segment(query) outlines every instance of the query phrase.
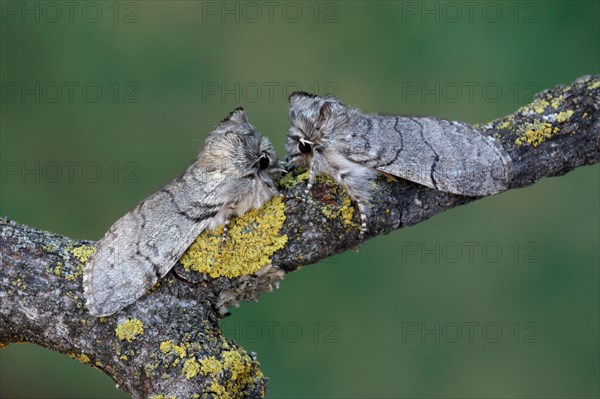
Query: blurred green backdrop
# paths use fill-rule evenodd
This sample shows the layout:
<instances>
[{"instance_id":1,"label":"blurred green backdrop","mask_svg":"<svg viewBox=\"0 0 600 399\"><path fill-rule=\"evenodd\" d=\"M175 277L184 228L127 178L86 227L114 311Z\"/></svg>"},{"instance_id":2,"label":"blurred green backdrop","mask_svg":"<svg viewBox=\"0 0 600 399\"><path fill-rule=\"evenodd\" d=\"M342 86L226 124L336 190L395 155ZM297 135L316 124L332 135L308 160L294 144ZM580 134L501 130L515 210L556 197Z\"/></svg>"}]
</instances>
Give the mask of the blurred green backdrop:
<instances>
[{"instance_id":1,"label":"blurred green backdrop","mask_svg":"<svg viewBox=\"0 0 600 399\"><path fill-rule=\"evenodd\" d=\"M340 96L346 103L373 112L437 116L477 123L500 117L527 103L535 92L570 82L582 75L600 72L599 2L592 1L478 2L227 2L163 1L50 3L1 1L0 75L2 94L0 119L2 176L0 214L29 225L78 238L98 239L119 216L183 170L194 158L208 131L235 107L244 105L252 123L272 139L282 156L287 125L287 94L296 89ZM368 242L356 253L350 251L287 276L278 292L262 296L259 303L244 304L222 323L228 335L258 354L265 374L270 377L268 397L406 398L411 397L599 397L599 169L596 165L446 212L426 222ZM63 355L30 345L12 345L0 351L0 398L126 398L108 377Z\"/></svg>"}]
</instances>

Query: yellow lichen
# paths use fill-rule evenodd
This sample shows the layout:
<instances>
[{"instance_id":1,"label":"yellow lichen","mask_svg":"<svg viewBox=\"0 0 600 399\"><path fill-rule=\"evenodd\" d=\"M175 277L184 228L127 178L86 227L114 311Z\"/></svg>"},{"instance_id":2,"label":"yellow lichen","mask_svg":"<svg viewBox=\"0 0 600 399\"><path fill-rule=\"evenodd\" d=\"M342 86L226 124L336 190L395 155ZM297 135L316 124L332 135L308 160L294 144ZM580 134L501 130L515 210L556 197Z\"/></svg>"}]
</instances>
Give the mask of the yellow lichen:
<instances>
[{"instance_id":1,"label":"yellow lichen","mask_svg":"<svg viewBox=\"0 0 600 399\"><path fill-rule=\"evenodd\" d=\"M340 218L347 230L356 226L352 219L354 214L354 207L352 206L352 202L349 197L345 196L341 206L333 205L328 205L321 208L323 215L329 219L336 218Z\"/></svg>"},{"instance_id":2,"label":"yellow lichen","mask_svg":"<svg viewBox=\"0 0 600 399\"><path fill-rule=\"evenodd\" d=\"M224 387L216 381L212 380L210 387L211 393L212 393L216 394L218 398L223 399L230 399L231 395L227 392L225 387Z\"/></svg>"},{"instance_id":3,"label":"yellow lichen","mask_svg":"<svg viewBox=\"0 0 600 399\"><path fill-rule=\"evenodd\" d=\"M27 289L27 285L19 276L16 281L12 281L11 283L12 285L17 287L22 290L26 290Z\"/></svg>"},{"instance_id":4,"label":"yellow lichen","mask_svg":"<svg viewBox=\"0 0 600 399\"><path fill-rule=\"evenodd\" d=\"M560 96L552 98L551 100L551 104L550 104L554 109L558 109L558 108L563 101L564 99L563 95L560 95Z\"/></svg>"},{"instance_id":5,"label":"yellow lichen","mask_svg":"<svg viewBox=\"0 0 600 399\"><path fill-rule=\"evenodd\" d=\"M295 187L298 182L306 181L309 179L310 173L309 171L305 171L295 176L291 173L286 174L280 179L278 184L282 187L286 189L290 189Z\"/></svg>"},{"instance_id":6,"label":"yellow lichen","mask_svg":"<svg viewBox=\"0 0 600 399\"><path fill-rule=\"evenodd\" d=\"M251 382L252 378L248 381L247 380L248 377L251 376L251 360L249 356L245 353L241 353L238 351L226 351L222 353L224 367L231 372L231 380L240 380L240 382L246 382Z\"/></svg>"},{"instance_id":7,"label":"yellow lichen","mask_svg":"<svg viewBox=\"0 0 600 399\"><path fill-rule=\"evenodd\" d=\"M90 255L94 252L94 248L93 246L89 246L84 244L78 247L72 248L71 253L83 263L85 264L87 261Z\"/></svg>"},{"instance_id":8,"label":"yellow lichen","mask_svg":"<svg viewBox=\"0 0 600 399\"><path fill-rule=\"evenodd\" d=\"M498 129L506 129L512 126L512 121L510 117L508 118L498 126Z\"/></svg>"},{"instance_id":9,"label":"yellow lichen","mask_svg":"<svg viewBox=\"0 0 600 399\"><path fill-rule=\"evenodd\" d=\"M298 175L297 174L296 180L299 182L304 181L308 181L308 180L310 176L310 172L311 171L307 170L306 171Z\"/></svg>"},{"instance_id":10,"label":"yellow lichen","mask_svg":"<svg viewBox=\"0 0 600 399\"><path fill-rule=\"evenodd\" d=\"M331 219L337 217L339 214L339 210L337 210L331 206L324 206L321 208L321 212L326 218Z\"/></svg>"},{"instance_id":11,"label":"yellow lichen","mask_svg":"<svg viewBox=\"0 0 600 399\"><path fill-rule=\"evenodd\" d=\"M595 79L597 80L593 80L595 81L590 85L589 86L590 89L595 89L600 88L600 79Z\"/></svg>"},{"instance_id":12,"label":"yellow lichen","mask_svg":"<svg viewBox=\"0 0 600 399\"><path fill-rule=\"evenodd\" d=\"M519 109L518 112L522 114L527 114L531 112L534 112L539 115L543 114L548 107L552 107L554 110L558 109L561 104L564 100L564 95L560 95L556 97L541 98L534 100L531 104L527 104ZM505 128L509 126L505 124L509 121L507 121L499 128Z\"/></svg>"},{"instance_id":13,"label":"yellow lichen","mask_svg":"<svg viewBox=\"0 0 600 399\"><path fill-rule=\"evenodd\" d=\"M140 320L136 319L129 319L124 322L118 325L115 330L116 335L121 341L124 340L131 342L137 338L138 336L143 334L143 324Z\"/></svg>"},{"instance_id":14,"label":"yellow lichen","mask_svg":"<svg viewBox=\"0 0 600 399\"><path fill-rule=\"evenodd\" d=\"M515 142L516 145L520 146L528 143L535 147L539 146L540 144L548 139L558 132L558 128L554 127L549 123L543 122L545 123L534 123L526 124L524 128L524 132L523 136L518 138Z\"/></svg>"},{"instance_id":15,"label":"yellow lichen","mask_svg":"<svg viewBox=\"0 0 600 399\"><path fill-rule=\"evenodd\" d=\"M237 350L226 350L221 354L222 360L217 359L215 356L210 356L204 359L200 360L198 369L198 363L193 359L188 360L184 366L183 371L184 375L189 379L194 376L199 372L204 376L212 376L210 387L211 392L222 398L237 397L236 393L240 393L246 386L253 383L255 378L262 378L263 374L256 367L249 355L246 352ZM227 377L225 386L218 382L218 377L224 375ZM187 377L189 372L191 377Z\"/></svg>"},{"instance_id":16,"label":"yellow lichen","mask_svg":"<svg viewBox=\"0 0 600 399\"><path fill-rule=\"evenodd\" d=\"M177 399L177 397L173 395L167 396L160 394L162 395L151 395L150 394L149 399Z\"/></svg>"},{"instance_id":17,"label":"yellow lichen","mask_svg":"<svg viewBox=\"0 0 600 399\"><path fill-rule=\"evenodd\" d=\"M329 185L331 187L330 191L333 196L338 196L338 190L342 190L343 194L342 205L332 204L328 204L321 207L321 212L327 219L341 219L346 229L349 229L357 226L352 220L354 213L354 208L351 200L347 195L345 188L337 184L330 175L322 174L316 177L320 183Z\"/></svg>"},{"instance_id":18,"label":"yellow lichen","mask_svg":"<svg viewBox=\"0 0 600 399\"><path fill-rule=\"evenodd\" d=\"M61 275L61 270L63 265L62 262L58 261L54 270L51 271L54 275L59 276Z\"/></svg>"},{"instance_id":19,"label":"yellow lichen","mask_svg":"<svg viewBox=\"0 0 600 399\"><path fill-rule=\"evenodd\" d=\"M183 374L188 380L196 376L201 369L200 365L193 357L192 359L188 359L184 364L182 371Z\"/></svg>"},{"instance_id":20,"label":"yellow lichen","mask_svg":"<svg viewBox=\"0 0 600 399\"><path fill-rule=\"evenodd\" d=\"M211 231L204 231L189 248L180 260L186 270L192 270L209 275L214 278L225 276L231 278L253 274L264 266L270 263L270 256L276 251L284 247L287 241L287 235L278 235L285 220L284 205L281 197L274 197L258 210L253 210L240 217L232 219L228 231L225 242L222 240L223 226Z\"/></svg>"},{"instance_id":21,"label":"yellow lichen","mask_svg":"<svg viewBox=\"0 0 600 399\"><path fill-rule=\"evenodd\" d=\"M541 99L536 101L535 101L531 104L531 108L538 114L543 114L545 110L546 107L550 105L550 103L545 99Z\"/></svg>"},{"instance_id":22,"label":"yellow lichen","mask_svg":"<svg viewBox=\"0 0 600 399\"><path fill-rule=\"evenodd\" d=\"M144 371L146 376L150 376L154 374L154 370L158 369L159 365L158 362L149 362L144 365ZM153 358L154 356L153 357L154 354L149 355Z\"/></svg>"},{"instance_id":23,"label":"yellow lichen","mask_svg":"<svg viewBox=\"0 0 600 399\"><path fill-rule=\"evenodd\" d=\"M233 350L229 351L224 351L222 354L224 369L230 372L232 376L228 379L227 390L229 392L237 392L244 387L252 384L255 378L262 378L263 376L262 372L256 366L250 357L246 352L237 350Z\"/></svg>"},{"instance_id":24,"label":"yellow lichen","mask_svg":"<svg viewBox=\"0 0 600 399\"><path fill-rule=\"evenodd\" d=\"M284 188L289 189L294 188L297 182L293 175L289 173L285 175L279 180L279 185Z\"/></svg>"},{"instance_id":25,"label":"yellow lichen","mask_svg":"<svg viewBox=\"0 0 600 399\"><path fill-rule=\"evenodd\" d=\"M210 356L200 361L202 375L216 374L222 372L223 368L223 365L214 356Z\"/></svg>"},{"instance_id":26,"label":"yellow lichen","mask_svg":"<svg viewBox=\"0 0 600 399\"><path fill-rule=\"evenodd\" d=\"M118 358L121 360L125 360L124 361L128 360L128 356L126 355L122 355Z\"/></svg>"},{"instance_id":27,"label":"yellow lichen","mask_svg":"<svg viewBox=\"0 0 600 399\"><path fill-rule=\"evenodd\" d=\"M345 197L343 201L342 206L340 209L340 212L344 225L349 228L354 226L355 225L353 221L354 212L354 208L351 201L349 197Z\"/></svg>"},{"instance_id":28,"label":"yellow lichen","mask_svg":"<svg viewBox=\"0 0 600 399\"><path fill-rule=\"evenodd\" d=\"M152 293L153 292L159 287L160 287L162 280L160 280L156 282L150 289L149 291L148 289L148 293Z\"/></svg>"},{"instance_id":29,"label":"yellow lichen","mask_svg":"<svg viewBox=\"0 0 600 399\"><path fill-rule=\"evenodd\" d=\"M549 113L543 116L544 121L536 120L514 128L519 137L515 140L515 145L519 146L529 144L536 147L553 136L561 130L556 124L560 124L565 122L570 119L575 111L569 109L556 113ZM531 104L525 106L519 109L520 114L529 117L533 111L538 114L543 114L550 108L557 110L562 107L565 99L563 94L554 97L550 94L546 94L545 98L537 99ZM505 128L515 123L508 124L508 120L499 125L500 128ZM545 121L556 122L554 127L551 123Z\"/></svg>"},{"instance_id":30,"label":"yellow lichen","mask_svg":"<svg viewBox=\"0 0 600 399\"><path fill-rule=\"evenodd\" d=\"M82 353L76 357L77 360L85 364L90 362L90 359L86 354Z\"/></svg>"},{"instance_id":31,"label":"yellow lichen","mask_svg":"<svg viewBox=\"0 0 600 399\"><path fill-rule=\"evenodd\" d=\"M57 251L57 248L55 244L48 244L50 245L45 245L41 246L48 252L52 252L53 253Z\"/></svg>"},{"instance_id":32,"label":"yellow lichen","mask_svg":"<svg viewBox=\"0 0 600 399\"><path fill-rule=\"evenodd\" d=\"M169 340L161 342L160 346L160 350L166 355L170 354L174 354L180 357L181 358L185 358L186 356L186 350L183 346L179 346L175 344L173 344L171 340Z\"/></svg>"},{"instance_id":33,"label":"yellow lichen","mask_svg":"<svg viewBox=\"0 0 600 399\"><path fill-rule=\"evenodd\" d=\"M79 264L75 266L75 268L74 272L65 276L65 279L68 281L74 281L83 275L84 269L83 264Z\"/></svg>"},{"instance_id":34,"label":"yellow lichen","mask_svg":"<svg viewBox=\"0 0 600 399\"><path fill-rule=\"evenodd\" d=\"M562 123L568 120L574 113L572 110L568 110L566 111L561 112L557 115L556 120L557 122Z\"/></svg>"}]
</instances>

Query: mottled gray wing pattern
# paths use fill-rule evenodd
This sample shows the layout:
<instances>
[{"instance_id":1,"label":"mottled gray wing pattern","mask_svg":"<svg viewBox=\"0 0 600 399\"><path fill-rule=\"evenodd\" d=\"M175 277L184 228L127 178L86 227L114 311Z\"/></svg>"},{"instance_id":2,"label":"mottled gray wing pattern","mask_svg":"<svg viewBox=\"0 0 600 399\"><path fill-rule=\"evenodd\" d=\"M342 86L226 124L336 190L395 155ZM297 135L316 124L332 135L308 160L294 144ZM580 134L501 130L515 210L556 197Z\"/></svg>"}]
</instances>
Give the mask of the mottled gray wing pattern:
<instances>
[{"instance_id":1,"label":"mottled gray wing pattern","mask_svg":"<svg viewBox=\"0 0 600 399\"><path fill-rule=\"evenodd\" d=\"M418 183L435 189L460 195L477 196L489 195L506 190L512 177L512 161L496 140L489 136L485 136L468 124L436 118L422 117L403 117L372 115L362 115L356 122L357 129L351 134L344 137L344 144L340 150L349 160L374 168L379 171Z\"/></svg>"},{"instance_id":2,"label":"mottled gray wing pattern","mask_svg":"<svg viewBox=\"0 0 600 399\"><path fill-rule=\"evenodd\" d=\"M96 316L109 315L136 301L167 273L199 234L208 226L212 218L219 213L224 204L218 196L217 187L226 177L217 170L205 170L197 160L186 172L140 203L131 211L118 220L98 243L84 270L84 293L90 313Z\"/></svg>"}]
</instances>

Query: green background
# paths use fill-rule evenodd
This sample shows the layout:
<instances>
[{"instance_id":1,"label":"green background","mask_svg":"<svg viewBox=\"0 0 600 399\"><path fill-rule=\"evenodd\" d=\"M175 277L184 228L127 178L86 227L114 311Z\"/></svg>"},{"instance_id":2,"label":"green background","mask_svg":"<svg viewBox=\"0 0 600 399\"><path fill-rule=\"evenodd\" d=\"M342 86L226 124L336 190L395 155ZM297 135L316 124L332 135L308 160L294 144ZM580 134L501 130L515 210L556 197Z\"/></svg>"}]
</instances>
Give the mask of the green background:
<instances>
[{"instance_id":1,"label":"green background","mask_svg":"<svg viewBox=\"0 0 600 399\"><path fill-rule=\"evenodd\" d=\"M22 3L3 1L0 45L2 96L0 120L2 175L0 214L33 226L77 238L98 239L115 220L190 164L210 129L236 106L245 106L252 123L271 138L282 156L287 126L287 93L296 89L339 96L345 102L370 112L439 116L479 124L513 112L539 90L569 83L583 74L599 74L599 3L594 1L478 2L470 10L469 2L303 2L245 3L148 1L79 3L70 17L67 6L52 9L37 1L25 4L34 14L27 14ZM269 398L326 397L352 398L463 397L494 398L599 397L599 167L595 165L446 212L420 224L372 240L360 247L287 276L279 291L261 296L260 303L245 303L223 322L229 336L259 355L264 373L270 378ZM0 397L15 398L126 398L108 377L63 355L24 343L0 351ZM475 323L471 340L467 323ZM419 333L408 335L409 328L419 328Z\"/></svg>"}]
</instances>

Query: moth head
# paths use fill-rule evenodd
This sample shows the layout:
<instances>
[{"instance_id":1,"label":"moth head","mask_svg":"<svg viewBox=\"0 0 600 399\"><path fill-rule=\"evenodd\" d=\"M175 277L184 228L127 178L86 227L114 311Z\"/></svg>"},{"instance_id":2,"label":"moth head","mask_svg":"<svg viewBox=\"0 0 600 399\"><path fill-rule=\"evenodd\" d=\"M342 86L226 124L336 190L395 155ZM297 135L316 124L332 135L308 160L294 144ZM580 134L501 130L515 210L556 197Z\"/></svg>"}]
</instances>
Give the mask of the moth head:
<instances>
[{"instance_id":1,"label":"moth head","mask_svg":"<svg viewBox=\"0 0 600 399\"><path fill-rule=\"evenodd\" d=\"M248 136L246 151L247 156L246 160L246 173L245 177L250 178L254 177L259 179L270 186L274 183L275 179L279 177L281 173L275 150L269 139L257 132Z\"/></svg>"},{"instance_id":2,"label":"moth head","mask_svg":"<svg viewBox=\"0 0 600 399\"><path fill-rule=\"evenodd\" d=\"M247 132L250 128L255 129L249 122L245 111L241 106L235 109L217 125L215 129L210 135L214 134L225 133L230 132L243 134Z\"/></svg>"},{"instance_id":3,"label":"moth head","mask_svg":"<svg viewBox=\"0 0 600 399\"><path fill-rule=\"evenodd\" d=\"M205 150L200 154L205 165L213 165L233 176L252 179L256 178L269 185L273 185L274 180L280 172L275 149L269 140L260 134L254 126L250 124L243 108L237 108L228 115L215 129L209 136L206 142Z\"/></svg>"},{"instance_id":4,"label":"moth head","mask_svg":"<svg viewBox=\"0 0 600 399\"><path fill-rule=\"evenodd\" d=\"M289 114L291 125L288 131L286 147L288 157L288 161L300 166L310 167L313 159L327 151L335 142L336 135L343 131L344 125L347 121L347 109L342 103L332 97L322 97L302 92L294 92L289 96L290 106Z\"/></svg>"}]
</instances>

